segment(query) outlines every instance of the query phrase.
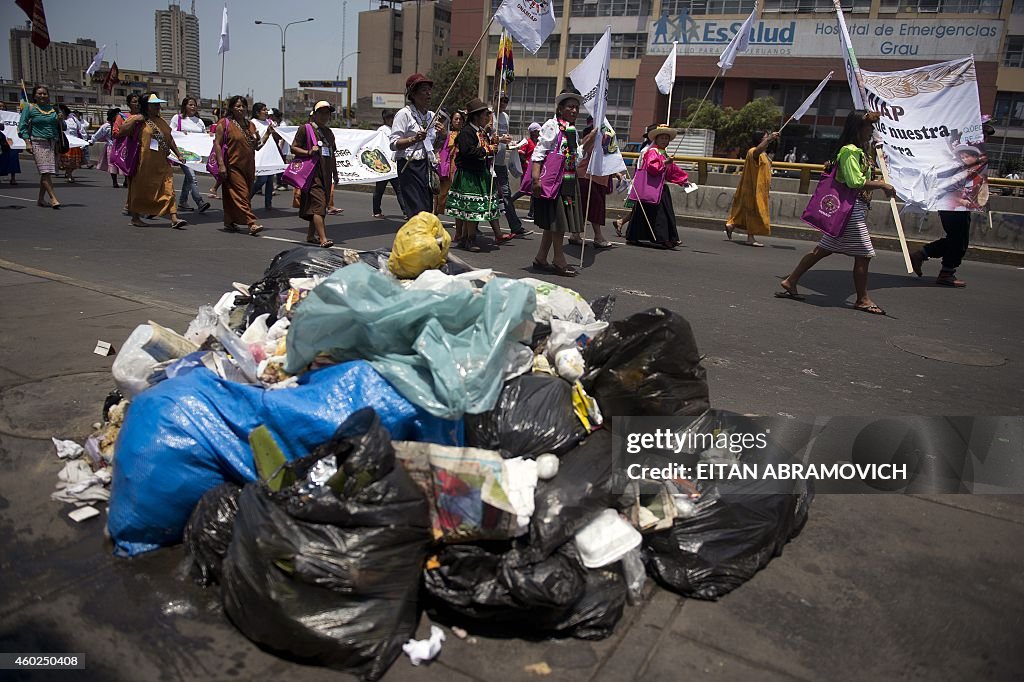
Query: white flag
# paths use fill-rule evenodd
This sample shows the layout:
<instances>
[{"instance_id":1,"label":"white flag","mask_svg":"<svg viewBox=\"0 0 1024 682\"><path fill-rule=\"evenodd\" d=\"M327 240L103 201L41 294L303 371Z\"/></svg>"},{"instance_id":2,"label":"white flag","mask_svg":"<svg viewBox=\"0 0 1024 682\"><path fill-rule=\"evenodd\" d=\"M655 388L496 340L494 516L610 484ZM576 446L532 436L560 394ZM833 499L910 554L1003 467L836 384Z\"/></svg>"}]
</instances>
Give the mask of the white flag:
<instances>
[{"instance_id":1,"label":"white flag","mask_svg":"<svg viewBox=\"0 0 1024 682\"><path fill-rule=\"evenodd\" d=\"M851 92L854 108L862 110L866 109L864 99L863 90L859 81L859 66L851 42L844 15L838 1L835 4L840 36L842 52L847 79Z\"/></svg>"},{"instance_id":2,"label":"white flag","mask_svg":"<svg viewBox=\"0 0 1024 682\"><path fill-rule=\"evenodd\" d=\"M532 54L536 54L542 45L555 28L555 19L553 11L553 6L550 0L531 0L527 2L520 0L504 0L495 13L494 18L520 43Z\"/></svg>"},{"instance_id":3,"label":"white flag","mask_svg":"<svg viewBox=\"0 0 1024 682\"><path fill-rule=\"evenodd\" d=\"M86 71L86 77L91 76L101 65L104 56L106 45L103 45L97 53Z\"/></svg>"},{"instance_id":4,"label":"white flag","mask_svg":"<svg viewBox=\"0 0 1024 682\"><path fill-rule=\"evenodd\" d=\"M611 30L609 25L602 37L582 62L568 74L573 85L582 95L582 103L592 115L595 122L604 121L607 102L608 75L610 62ZM590 174L598 176L603 175L603 155L595 154L591 161Z\"/></svg>"},{"instance_id":5,"label":"white flag","mask_svg":"<svg viewBox=\"0 0 1024 682\"><path fill-rule=\"evenodd\" d=\"M218 54L222 54L230 50L229 39L228 9L226 2L223 10L222 24L219 41Z\"/></svg>"},{"instance_id":6,"label":"white flag","mask_svg":"<svg viewBox=\"0 0 1024 682\"><path fill-rule=\"evenodd\" d=\"M789 119L798 121L810 108L832 77L834 72L830 72L821 82L814 91L810 94Z\"/></svg>"},{"instance_id":7,"label":"white flag","mask_svg":"<svg viewBox=\"0 0 1024 682\"><path fill-rule=\"evenodd\" d=\"M674 40L672 49L659 71L655 77L655 81L658 88L661 93L667 95L671 93L676 77L676 56L677 44Z\"/></svg>"},{"instance_id":8,"label":"white flag","mask_svg":"<svg viewBox=\"0 0 1024 682\"><path fill-rule=\"evenodd\" d=\"M755 3L754 9L741 26L721 55L718 65L723 74L733 66L737 54L745 52L748 48L751 29L757 13L757 4Z\"/></svg>"}]
</instances>

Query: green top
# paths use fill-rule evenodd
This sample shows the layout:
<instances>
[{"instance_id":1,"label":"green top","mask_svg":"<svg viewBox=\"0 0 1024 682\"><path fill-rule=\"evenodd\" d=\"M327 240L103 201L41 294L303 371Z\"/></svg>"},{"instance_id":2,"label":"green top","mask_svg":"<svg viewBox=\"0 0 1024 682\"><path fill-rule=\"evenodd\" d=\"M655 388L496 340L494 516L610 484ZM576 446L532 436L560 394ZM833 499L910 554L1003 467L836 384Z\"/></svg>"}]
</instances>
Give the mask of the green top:
<instances>
[{"instance_id":1,"label":"green top","mask_svg":"<svg viewBox=\"0 0 1024 682\"><path fill-rule=\"evenodd\" d=\"M861 189L869 179L865 155L862 149L855 145L850 144L841 148L837 157L836 164L839 170L838 178L850 188Z\"/></svg>"},{"instance_id":2,"label":"green top","mask_svg":"<svg viewBox=\"0 0 1024 682\"><path fill-rule=\"evenodd\" d=\"M61 132L61 128L56 107L51 107L50 112L44 114L45 110L34 104L29 104L22 112L18 127L18 133L21 138L26 141L30 139L29 129L31 128L31 138L39 138L47 140L56 140Z\"/></svg>"}]
</instances>

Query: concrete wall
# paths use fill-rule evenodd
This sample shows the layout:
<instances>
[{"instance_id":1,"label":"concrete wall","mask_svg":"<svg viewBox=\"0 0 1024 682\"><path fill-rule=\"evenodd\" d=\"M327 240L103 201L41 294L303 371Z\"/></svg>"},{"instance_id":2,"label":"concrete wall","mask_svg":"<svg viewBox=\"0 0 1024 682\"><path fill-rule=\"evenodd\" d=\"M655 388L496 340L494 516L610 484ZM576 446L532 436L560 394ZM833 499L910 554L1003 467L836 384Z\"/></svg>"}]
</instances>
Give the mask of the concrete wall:
<instances>
[{"instance_id":1,"label":"concrete wall","mask_svg":"<svg viewBox=\"0 0 1024 682\"><path fill-rule=\"evenodd\" d=\"M971 246L1024 252L1024 198L1004 196L992 196L991 229L988 214L980 213L972 214ZM731 183L727 186L706 185L688 195L673 186L672 195L678 221L685 226L687 216L724 221L731 206L737 176L713 174L708 180L714 182ZM811 195L796 194L797 179L774 178L770 198L770 216L773 225L807 228L800 218ZM908 240L929 241L944 236L937 213L917 214L903 213L902 217L905 235ZM871 235L896 237L897 233L888 201L875 200L867 217Z\"/></svg>"}]
</instances>

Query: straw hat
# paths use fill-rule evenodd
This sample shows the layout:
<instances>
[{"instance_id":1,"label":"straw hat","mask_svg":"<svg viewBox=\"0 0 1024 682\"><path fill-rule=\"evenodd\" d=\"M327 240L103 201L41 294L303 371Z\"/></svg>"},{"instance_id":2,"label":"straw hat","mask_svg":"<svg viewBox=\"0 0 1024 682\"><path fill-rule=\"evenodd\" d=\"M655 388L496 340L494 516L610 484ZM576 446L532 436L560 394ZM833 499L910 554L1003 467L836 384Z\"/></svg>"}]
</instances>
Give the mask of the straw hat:
<instances>
[{"instance_id":1,"label":"straw hat","mask_svg":"<svg viewBox=\"0 0 1024 682\"><path fill-rule=\"evenodd\" d=\"M670 143L678 134L678 129L667 127L668 126L659 125L648 132L648 138L653 141L659 136L668 134Z\"/></svg>"}]
</instances>

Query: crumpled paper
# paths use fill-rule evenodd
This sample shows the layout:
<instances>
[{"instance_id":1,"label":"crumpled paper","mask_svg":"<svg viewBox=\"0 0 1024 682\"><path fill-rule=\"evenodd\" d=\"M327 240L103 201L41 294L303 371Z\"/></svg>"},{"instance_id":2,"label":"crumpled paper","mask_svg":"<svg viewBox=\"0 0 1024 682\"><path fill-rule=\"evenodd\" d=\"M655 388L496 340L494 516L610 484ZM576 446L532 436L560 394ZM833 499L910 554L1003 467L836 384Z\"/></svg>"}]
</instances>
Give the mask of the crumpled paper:
<instances>
[{"instance_id":1,"label":"crumpled paper","mask_svg":"<svg viewBox=\"0 0 1024 682\"><path fill-rule=\"evenodd\" d=\"M420 640L410 640L402 647L405 654L409 657L411 662L414 666L418 666L421 662L432 660L440 653L445 637L443 630L439 626L432 625L430 635L428 639Z\"/></svg>"}]
</instances>

